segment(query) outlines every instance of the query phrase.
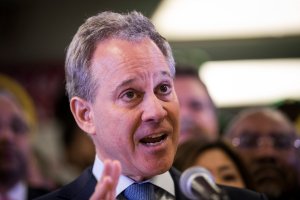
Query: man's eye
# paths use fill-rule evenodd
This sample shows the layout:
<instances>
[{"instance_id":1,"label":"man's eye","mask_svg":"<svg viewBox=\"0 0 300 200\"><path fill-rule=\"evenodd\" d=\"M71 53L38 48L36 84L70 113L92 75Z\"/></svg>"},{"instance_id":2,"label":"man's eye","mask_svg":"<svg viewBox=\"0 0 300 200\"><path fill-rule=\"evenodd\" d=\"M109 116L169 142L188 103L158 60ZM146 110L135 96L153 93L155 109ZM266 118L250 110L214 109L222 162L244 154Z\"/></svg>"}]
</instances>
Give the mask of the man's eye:
<instances>
[{"instance_id":1,"label":"man's eye","mask_svg":"<svg viewBox=\"0 0 300 200\"><path fill-rule=\"evenodd\" d=\"M202 102L197 100L193 100L191 101L190 101L188 105L189 105L190 109L196 111L200 111L204 109L204 106Z\"/></svg>"},{"instance_id":2,"label":"man's eye","mask_svg":"<svg viewBox=\"0 0 300 200\"><path fill-rule=\"evenodd\" d=\"M126 93L125 92L125 96L130 99L131 99L135 97L135 93L131 91L130 91Z\"/></svg>"},{"instance_id":3,"label":"man's eye","mask_svg":"<svg viewBox=\"0 0 300 200\"><path fill-rule=\"evenodd\" d=\"M127 91L121 95L121 98L126 101L131 101L137 98L138 96L136 92L131 90Z\"/></svg>"},{"instance_id":4,"label":"man's eye","mask_svg":"<svg viewBox=\"0 0 300 200\"><path fill-rule=\"evenodd\" d=\"M233 174L226 174L228 175L223 175L222 179L226 181L236 181L237 179L237 177Z\"/></svg>"},{"instance_id":5,"label":"man's eye","mask_svg":"<svg viewBox=\"0 0 300 200\"><path fill-rule=\"evenodd\" d=\"M17 118L13 118L10 124L10 127L12 131L16 134L23 134L29 131L29 128L25 122L21 119Z\"/></svg>"},{"instance_id":6,"label":"man's eye","mask_svg":"<svg viewBox=\"0 0 300 200\"><path fill-rule=\"evenodd\" d=\"M165 84L159 86L159 89L158 93L163 94L169 94L171 91L171 87L169 85Z\"/></svg>"}]
</instances>

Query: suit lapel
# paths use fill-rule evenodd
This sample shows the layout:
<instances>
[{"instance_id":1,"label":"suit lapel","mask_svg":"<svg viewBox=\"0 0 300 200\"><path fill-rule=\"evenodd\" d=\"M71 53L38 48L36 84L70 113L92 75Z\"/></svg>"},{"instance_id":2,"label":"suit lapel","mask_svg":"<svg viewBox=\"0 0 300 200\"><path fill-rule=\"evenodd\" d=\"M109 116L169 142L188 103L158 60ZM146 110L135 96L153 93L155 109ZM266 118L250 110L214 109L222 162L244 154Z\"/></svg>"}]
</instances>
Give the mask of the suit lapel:
<instances>
[{"instance_id":1,"label":"suit lapel","mask_svg":"<svg viewBox=\"0 0 300 200\"><path fill-rule=\"evenodd\" d=\"M180 178L181 173L176 169L173 166L169 171L171 175L172 179L173 178L175 189L175 193L176 199L184 200L188 200L188 198L184 196L185 195L181 192L179 184Z\"/></svg>"},{"instance_id":2,"label":"suit lapel","mask_svg":"<svg viewBox=\"0 0 300 200\"><path fill-rule=\"evenodd\" d=\"M63 197L63 198L67 199L78 200L88 200L94 191L97 181L96 180L92 173L92 167L90 167L84 171L78 178L64 188Z\"/></svg>"},{"instance_id":3,"label":"suit lapel","mask_svg":"<svg viewBox=\"0 0 300 200\"><path fill-rule=\"evenodd\" d=\"M92 194L97 183L96 179L95 178L92 173L91 167L84 171L84 172L81 176L72 183L71 183L69 188L66 188L65 194L74 194L74 190L78 191L75 197L71 197L71 199L75 200L79 200L88 199ZM172 167L170 171L171 176L174 182L176 199L185 200L189 200L183 194L180 189L179 185L180 173L179 171Z\"/></svg>"}]
</instances>

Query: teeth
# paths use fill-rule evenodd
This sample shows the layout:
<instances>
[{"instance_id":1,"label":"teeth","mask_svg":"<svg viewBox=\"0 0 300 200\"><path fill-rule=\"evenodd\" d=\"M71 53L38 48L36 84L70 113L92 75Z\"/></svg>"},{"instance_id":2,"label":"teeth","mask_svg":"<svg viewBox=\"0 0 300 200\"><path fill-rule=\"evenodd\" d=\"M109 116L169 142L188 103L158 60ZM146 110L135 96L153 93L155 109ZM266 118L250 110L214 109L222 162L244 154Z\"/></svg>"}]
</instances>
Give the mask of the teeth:
<instances>
[{"instance_id":1,"label":"teeth","mask_svg":"<svg viewBox=\"0 0 300 200\"><path fill-rule=\"evenodd\" d=\"M167 135L168 134L163 133L159 133L159 134L149 136L142 139L141 138L141 143L149 145L153 145L158 144L162 142L166 139Z\"/></svg>"},{"instance_id":2,"label":"teeth","mask_svg":"<svg viewBox=\"0 0 300 200\"><path fill-rule=\"evenodd\" d=\"M150 143L146 143L146 145L151 146L155 146L163 142L164 141L159 141L161 142Z\"/></svg>"},{"instance_id":3,"label":"teeth","mask_svg":"<svg viewBox=\"0 0 300 200\"><path fill-rule=\"evenodd\" d=\"M164 135L164 133L161 133L157 135L153 135L146 138L156 138L160 137Z\"/></svg>"}]
</instances>

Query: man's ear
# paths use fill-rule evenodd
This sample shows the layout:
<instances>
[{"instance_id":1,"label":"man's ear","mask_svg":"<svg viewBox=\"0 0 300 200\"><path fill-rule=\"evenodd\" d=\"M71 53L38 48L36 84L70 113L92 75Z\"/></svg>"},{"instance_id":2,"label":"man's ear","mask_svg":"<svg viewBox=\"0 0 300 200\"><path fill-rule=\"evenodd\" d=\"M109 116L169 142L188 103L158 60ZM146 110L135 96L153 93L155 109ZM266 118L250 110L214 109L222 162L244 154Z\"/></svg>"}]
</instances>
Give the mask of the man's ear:
<instances>
[{"instance_id":1,"label":"man's ear","mask_svg":"<svg viewBox=\"0 0 300 200\"><path fill-rule=\"evenodd\" d=\"M90 103L87 101L79 97L73 97L70 101L70 108L73 115L79 127L84 131L89 134L94 135L95 133L95 129L93 117L93 111Z\"/></svg>"}]
</instances>

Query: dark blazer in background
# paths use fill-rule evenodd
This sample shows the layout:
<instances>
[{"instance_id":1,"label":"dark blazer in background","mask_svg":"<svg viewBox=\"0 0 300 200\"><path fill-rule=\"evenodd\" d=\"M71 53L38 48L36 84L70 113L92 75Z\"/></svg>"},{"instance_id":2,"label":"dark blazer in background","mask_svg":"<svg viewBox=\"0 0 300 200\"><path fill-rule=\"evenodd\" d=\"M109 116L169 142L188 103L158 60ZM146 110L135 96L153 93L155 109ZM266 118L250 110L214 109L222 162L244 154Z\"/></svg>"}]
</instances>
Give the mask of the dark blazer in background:
<instances>
[{"instance_id":1,"label":"dark blazer in background","mask_svg":"<svg viewBox=\"0 0 300 200\"><path fill-rule=\"evenodd\" d=\"M51 193L36 199L37 200L88 200L92 194L97 183L97 182L92 172L92 167L87 168L79 177L69 184ZM221 186L226 191L229 196L231 200L264 200L266 199L264 195L248 190L239 189L237 188ZM174 181L175 185L175 194L177 200L189 200L183 194L179 188L179 184L180 172L173 168L171 168L170 173Z\"/></svg>"},{"instance_id":2,"label":"dark blazer in background","mask_svg":"<svg viewBox=\"0 0 300 200\"><path fill-rule=\"evenodd\" d=\"M28 187L27 190L27 200L31 200L35 198L39 197L46 194L50 192L50 190L42 188Z\"/></svg>"}]
</instances>

